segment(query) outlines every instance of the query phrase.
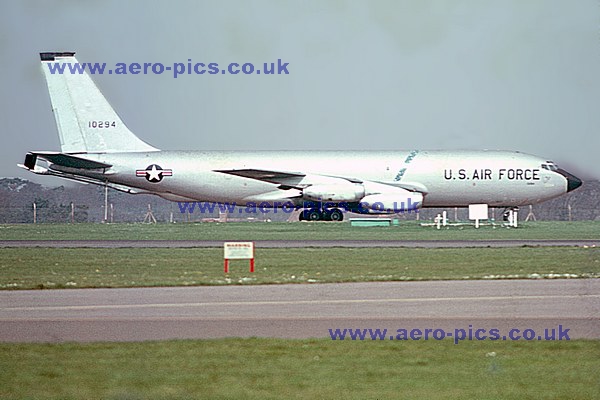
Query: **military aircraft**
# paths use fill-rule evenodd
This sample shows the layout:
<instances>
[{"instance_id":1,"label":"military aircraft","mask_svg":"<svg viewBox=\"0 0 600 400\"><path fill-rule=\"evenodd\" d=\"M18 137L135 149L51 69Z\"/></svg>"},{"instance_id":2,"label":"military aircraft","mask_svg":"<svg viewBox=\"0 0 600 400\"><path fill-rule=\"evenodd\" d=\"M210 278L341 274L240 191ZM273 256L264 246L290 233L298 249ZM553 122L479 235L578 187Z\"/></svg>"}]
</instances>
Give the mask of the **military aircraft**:
<instances>
[{"instance_id":1,"label":"military aircraft","mask_svg":"<svg viewBox=\"0 0 600 400\"><path fill-rule=\"evenodd\" d=\"M20 166L34 173L101 185L132 194L154 194L168 200L182 202L216 202L245 206L252 204L264 207L290 207L306 209L299 219L341 221L347 211L363 214L409 212L425 207L466 207L472 204L483 204L510 209L541 202L574 190L582 184L581 180L544 158L513 151L281 151L162 151L144 142L130 131L93 82L87 71L72 73L67 68L63 74L50 69L49 65L57 63L78 63L74 52L41 52L41 61L59 134L61 151L30 151Z\"/></svg>"}]
</instances>

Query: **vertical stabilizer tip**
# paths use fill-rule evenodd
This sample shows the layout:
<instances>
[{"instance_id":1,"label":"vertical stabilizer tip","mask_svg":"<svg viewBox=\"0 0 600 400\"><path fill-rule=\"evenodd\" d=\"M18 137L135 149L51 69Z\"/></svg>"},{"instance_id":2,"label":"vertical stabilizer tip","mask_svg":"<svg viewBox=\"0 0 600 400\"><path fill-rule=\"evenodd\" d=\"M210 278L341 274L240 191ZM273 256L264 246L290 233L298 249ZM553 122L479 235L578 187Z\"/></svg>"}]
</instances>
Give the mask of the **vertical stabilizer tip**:
<instances>
[{"instance_id":1,"label":"vertical stabilizer tip","mask_svg":"<svg viewBox=\"0 0 600 400\"><path fill-rule=\"evenodd\" d=\"M54 61L56 57L73 57L75 54L75 52L42 52L41 54L40 52L41 61Z\"/></svg>"}]
</instances>

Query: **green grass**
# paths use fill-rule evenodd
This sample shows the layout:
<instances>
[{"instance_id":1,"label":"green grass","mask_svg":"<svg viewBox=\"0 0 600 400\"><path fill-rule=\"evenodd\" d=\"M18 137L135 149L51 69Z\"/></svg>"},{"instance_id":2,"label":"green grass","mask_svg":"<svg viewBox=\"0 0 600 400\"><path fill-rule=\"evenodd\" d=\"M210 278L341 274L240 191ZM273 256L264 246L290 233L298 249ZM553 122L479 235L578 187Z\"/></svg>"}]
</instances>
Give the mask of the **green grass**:
<instances>
[{"instance_id":1,"label":"green grass","mask_svg":"<svg viewBox=\"0 0 600 400\"><path fill-rule=\"evenodd\" d=\"M426 240L430 239L441 240L537 239L600 239L600 221L570 222L538 222L522 223L520 229L484 226L479 229L470 226L454 227L438 230L432 227L421 227L417 221L400 221L400 226L386 227L351 227L348 222L340 223L220 223L148 224L26 224L0 225L0 240L46 240L50 239L61 240L124 240L261 240Z\"/></svg>"},{"instance_id":2,"label":"green grass","mask_svg":"<svg viewBox=\"0 0 600 400\"><path fill-rule=\"evenodd\" d=\"M0 344L0 399L178 399L183 398L242 399L395 399L399 398L472 399L591 399L600 397L600 341L577 340L568 342L466 342L455 345L450 340L401 342L383 341L334 341L325 339L288 340L250 338L246 339L196 340L134 343L56 344Z\"/></svg>"},{"instance_id":3,"label":"green grass","mask_svg":"<svg viewBox=\"0 0 600 400\"><path fill-rule=\"evenodd\" d=\"M542 277L567 278L600 277L600 248L554 248L523 247L519 248L461 248L457 249L381 248L348 249L342 248L270 249L256 249L256 273L248 273L248 261L239 260L232 262L228 276L223 273L223 250L215 248L163 249L150 248L146 249L93 249L77 248L65 249L43 248L0 248L0 289L163 286L298 283L416 280L525 278Z\"/></svg>"},{"instance_id":4,"label":"green grass","mask_svg":"<svg viewBox=\"0 0 600 400\"><path fill-rule=\"evenodd\" d=\"M224 276L222 268L222 248L167 249L54 249L36 248L0 248L0 289L62 288L67 287L117 287L195 285L341 282L407 280L525 278L537 275L544 277L600 277L600 250L596 248L503 248L423 249L406 248L352 249L331 248L281 249L257 249L257 273L247 273L247 262L233 262L230 275ZM434 239L439 240L524 239L600 239L600 222L540 222L523 224L519 229L486 226L478 230L471 227L455 227L439 230L420 226L414 221L403 221L399 227L351 227L346 223L258 223L132 224L46 224L0 225L0 239L9 240L25 239L42 240L111 239L166 240L170 239L205 240L397 240Z\"/></svg>"}]
</instances>

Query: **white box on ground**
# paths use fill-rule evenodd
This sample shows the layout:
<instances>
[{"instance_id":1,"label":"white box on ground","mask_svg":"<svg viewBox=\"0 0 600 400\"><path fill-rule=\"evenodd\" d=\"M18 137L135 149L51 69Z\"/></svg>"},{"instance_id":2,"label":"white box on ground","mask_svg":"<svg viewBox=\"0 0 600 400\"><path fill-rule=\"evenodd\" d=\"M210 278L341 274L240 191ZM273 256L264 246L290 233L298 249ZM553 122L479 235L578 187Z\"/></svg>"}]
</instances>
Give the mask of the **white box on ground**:
<instances>
[{"instance_id":1,"label":"white box on ground","mask_svg":"<svg viewBox=\"0 0 600 400\"><path fill-rule=\"evenodd\" d=\"M470 204L469 207L469 219L472 220L487 220L488 218L488 205L486 204Z\"/></svg>"}]
</instances>

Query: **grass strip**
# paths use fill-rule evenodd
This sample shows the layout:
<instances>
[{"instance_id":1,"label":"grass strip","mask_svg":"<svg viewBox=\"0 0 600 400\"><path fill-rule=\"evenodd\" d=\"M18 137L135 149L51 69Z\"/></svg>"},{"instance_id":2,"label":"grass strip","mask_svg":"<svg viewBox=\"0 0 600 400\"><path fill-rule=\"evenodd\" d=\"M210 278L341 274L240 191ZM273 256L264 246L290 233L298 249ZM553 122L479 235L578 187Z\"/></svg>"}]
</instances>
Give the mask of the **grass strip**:
<instances>
[{"instance_id":1,"label":"grass strip","mask_svg":"<svg viewBox=\"0 0 600 400\"><path fill-rule=\"evenodd\" d=\"M0 239L5 240L166 240L383 240L482 240L505 239L600 239L600 221L559 222L555 221L533 222L522 223L517 229L500 226L482 226L479 230L471 226L448 227L438 230L433 227L421 227L419 221L410 220L406 221L401 220L399 226L383 227L351 227L348 222L338 223L276 223L202 223L162 224L0 224Z\"/></svg>"},{"instance_id":2,"label":"grass strip","mask_svg":"<svg viewBox=\"0 0 600 400\"><path fill-rule=\"evenodd\" d=\"M335 341L324 339L291 340L250 338L246 339L194 340L135 343L47 344L0 344L0 397L8 399L173 399L177 398L246 399L316 398L381 399L412 398L460 399L534 399L591 399L600 397L600 341L577 340L568 342L465 342L455 345L450 340L401 342L381 341Z\"/></svg>"},{"instance_id":3,"label":"grass strip","mask_svg":"<svg viewBox=\"0 0 600 400\"><path fill-rule=\"evenodd\" d=\"M587 278L600 276L600 248L551 248L524 247L520 248L453 248L441 249L405 248L367 248L361 249L331 248L283 249L256 249L256 273L248 273L248 261L238 260L231 262L229 275L223 273L223 250L214 248L171 249L141 248L107 249L67 248L0 248L0 289L26 289L116 287L173 286L249 284L309 283L430 280L542 278Z\"/></svg>"}]
</instances>

